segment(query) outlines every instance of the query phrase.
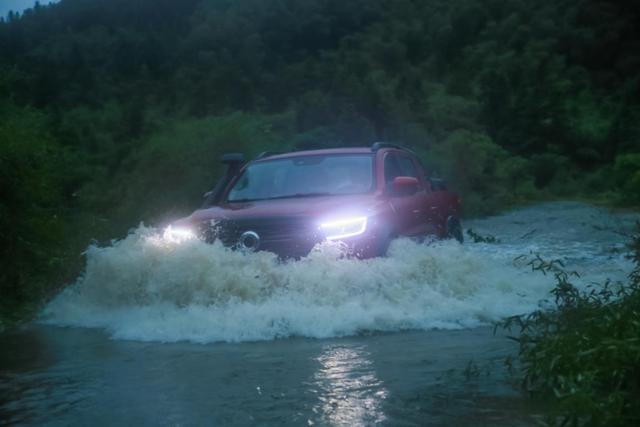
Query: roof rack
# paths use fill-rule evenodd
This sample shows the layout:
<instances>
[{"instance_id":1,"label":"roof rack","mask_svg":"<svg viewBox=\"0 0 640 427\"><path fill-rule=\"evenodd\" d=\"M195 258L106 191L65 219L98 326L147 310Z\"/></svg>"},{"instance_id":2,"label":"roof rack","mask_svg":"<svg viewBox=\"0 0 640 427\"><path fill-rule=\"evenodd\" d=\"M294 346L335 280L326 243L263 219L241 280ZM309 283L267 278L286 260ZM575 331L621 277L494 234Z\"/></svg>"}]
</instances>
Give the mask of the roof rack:
<instances>
[{"instance_id":1,"label":"roof rack","mask_svg":"<svg viewBox=\"0 0 640 427\"><path fill-rule=\"evenodd\" d=\"M262 159L276 155L283 154L282 152L272 151L265 151L261 153L256 157L256 160L258 160Z\"/></svg>"},{"instance_id":2,"label":"roof rack","mask_svg":"<svg viewBox=\"0 0 640 427\"><path fill-rule=\"evenodd\" d=\"M382 142L376 142L372 145L371 150L372 152L376 152L381 149L388 148L396 149L410 152L411 153L415 153L410 149L397 144Z\"/></svg>"}]
</instances>

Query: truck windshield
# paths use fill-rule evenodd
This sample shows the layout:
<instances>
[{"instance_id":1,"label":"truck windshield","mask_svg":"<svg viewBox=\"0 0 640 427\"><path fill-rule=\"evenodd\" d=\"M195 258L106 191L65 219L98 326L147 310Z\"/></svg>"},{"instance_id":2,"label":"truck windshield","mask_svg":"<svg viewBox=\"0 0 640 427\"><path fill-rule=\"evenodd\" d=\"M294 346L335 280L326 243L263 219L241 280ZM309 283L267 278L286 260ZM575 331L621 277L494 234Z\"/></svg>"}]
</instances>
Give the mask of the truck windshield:
<instances>
[{"instance_id":1,"label":"truck windshield","mask_svg":"<svg viewBox=\"0 0 640 427\"><path fill-rule=\"evenodd\" d=\"M248 166L229 192L228 201L233 202L328 195L343 195L367 193L373 190L373 157L369 154L350 154L348 155L318 155L259 161Z\"/></svg>"}]
</instances>

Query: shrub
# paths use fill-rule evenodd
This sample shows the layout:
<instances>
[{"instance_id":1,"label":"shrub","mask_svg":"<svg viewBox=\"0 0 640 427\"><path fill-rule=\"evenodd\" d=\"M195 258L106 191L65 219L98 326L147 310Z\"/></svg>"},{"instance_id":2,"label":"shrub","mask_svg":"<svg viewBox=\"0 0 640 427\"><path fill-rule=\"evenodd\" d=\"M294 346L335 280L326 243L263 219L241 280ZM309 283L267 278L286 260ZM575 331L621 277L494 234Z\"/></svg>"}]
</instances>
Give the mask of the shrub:
<instances>
[{"instance_id":1,"label":"shrub","mask_svg":"<svg viewBox=\"0 0 640 427\"><path fill-rule=\"evenodd\" d=\"M514 338L519 343L524 372L523 388L537 397L552 396L558 403L559 418L553 420L563 425L622 426L640 424L640 223L633 244L635 267L626 284L605 283L601 286L595 286L585 291L578 290L571 282L572 274L565 272L560 261L548 262L538 257L531 262L532 269L554 274L557 284L553 291L556 306L553 311L539 310L529 315L509 318L502 325L508 328L519 326L521 334Z\"/></svg>"},{"instance_id":2,"label":"shrub","mask_svg":"<svg viewBox=\"0 0 640 427\"><path fill-rule=\"evenodd\" d=\"M621 155L617 156L615 162L613 171L614 175L614 180L618 189L622 192L621 196L623 204L632 205L636 205L640 204L640 153Z\"/></svg>"},{"instance_id":3,"label":"shrub","mask_svg":"<svg viewBox=\"0 0 640 427\"><path fill-rule=\"evenodd\" d=\"M64 264L65 248L62 242L66 234L63 218L66 208L62 204L61 190L69 176L69 160L64 151L46 130L44 116L32 110L19 108L12 105L0 105L0 183L0 263L3 267L0 272L0 330L2 318L18 318L28 306L47 292L47 281L53 281Z\"/></svg>"},{"instance_id":4,"label":"shrub","mask_svg":"<svg viewBox=\"0 0 640 427\"><path fill-rule=\"evenodd\" d=\"M516 203L520 203L533 197L535 192L532 178L528 172L528 164L526 160L520 157L511 155L505 150L492 141L486 134L462 130L454 131L447 139L432 148L427 154L427 162L431 170L439 171L452 183L452 188L461 194L464 202L463 206L467 214L487 214Z\"/></svg>"},{"instance_id":5,"label":"shrub","mask_svg":"<svg viewBox=\"0 0 640 427\"><path fill-rule=\"evenodd\" d=\"M140 221L163 221L188 213L200 204L203 193L212 188L224 171L220 161L221 155L227 152L242 152L250 159L264 150L288 150L291 139L289 135L290 119L287 115L266 116L256 114L234 113L229 115L196 119L174 119L144 140L139 141L139 148L124 161L114 180L105 185L103 203L112 205L113 218L129 227ZM101 183L93 183L93 188L84 188L88 194L99 194L95 187ZM139 200L146 200L143 205Z\"/></svg>"}]
</instances>

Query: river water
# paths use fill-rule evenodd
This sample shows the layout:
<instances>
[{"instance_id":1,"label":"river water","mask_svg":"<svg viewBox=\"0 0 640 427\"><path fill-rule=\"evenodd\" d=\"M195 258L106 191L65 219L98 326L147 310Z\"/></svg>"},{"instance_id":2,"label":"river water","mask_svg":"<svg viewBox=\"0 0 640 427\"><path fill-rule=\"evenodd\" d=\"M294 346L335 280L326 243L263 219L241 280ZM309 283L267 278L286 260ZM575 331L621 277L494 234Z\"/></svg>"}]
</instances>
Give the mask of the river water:
<instances>
[{"instance_id":1,"label":"river water","mask_svg":"<svg viewBox=\"0 0 640 427\"><path fill-rule=\"evenodd\" d=\"M177 241L166 238L156 230L142 227L107 247L88 249L86 272L47 306L35 322L0 336L0 423L30 425L346 425L455 425L520 426L535 425L545 411L532 406L520 392L504 361L515 354L516 347L501 331L494 335L491 323L506 316L530 312L545 304L554 279L531 270L521 255L559 259L582 275L575 281L580 287L609 278L622 281L633 267L625 257L625 239L639 215L612 211L573 202L556 202L531 206L501 215L464 223L479 234L496 236L498 243L416 242L400 239L391 245L389 257L364 261L340 258L337 247L324 246L298 262L281 263L269 253L244 254L194 240Z\"/></svg>"}]
</instances>

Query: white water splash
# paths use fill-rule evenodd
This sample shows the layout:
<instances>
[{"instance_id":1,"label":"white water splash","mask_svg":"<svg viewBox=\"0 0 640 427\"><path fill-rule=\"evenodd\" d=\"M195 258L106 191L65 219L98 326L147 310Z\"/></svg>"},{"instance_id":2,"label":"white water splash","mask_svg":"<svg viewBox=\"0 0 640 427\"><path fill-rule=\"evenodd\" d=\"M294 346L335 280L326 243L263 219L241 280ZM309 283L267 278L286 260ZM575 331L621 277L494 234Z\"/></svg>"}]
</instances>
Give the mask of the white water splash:
<instances>
[{"instance_id":1,"label":"white water splash","mask_svg":"<svg viewBox=\"0 0 640 427\"><path fill-rule=\"evenodd\" d=\"M513 256L533 249L552 250L552 246L541 247L534 243L515 245L459 244L453 241L419 244L407 239L393 241L388 257L369 260L341 259L335 246L325 245L300 261L283 263L268 252L248 253L230 251L218 244L210 245L197 240L178 241L167 239L154 229L140 227L124 239L104 248L92 247L87 251L87 266L83 275L48 305L41 317L42 321L53 325L106 328L115 338L163 342L187 341L198 342L271 340L278 337L299 336L323 338L356 334L368 331L391 331L411 329L453 329L475 327L512 315L534 311L553 286L553 278L533 272L525 265L513 262ZM622 272L630 267L621 254L611 258L607 273L614 271Z\"/></svg>"}]
</instances>

